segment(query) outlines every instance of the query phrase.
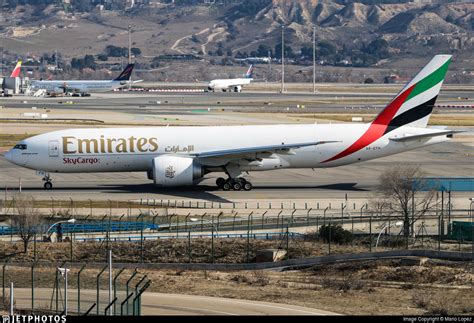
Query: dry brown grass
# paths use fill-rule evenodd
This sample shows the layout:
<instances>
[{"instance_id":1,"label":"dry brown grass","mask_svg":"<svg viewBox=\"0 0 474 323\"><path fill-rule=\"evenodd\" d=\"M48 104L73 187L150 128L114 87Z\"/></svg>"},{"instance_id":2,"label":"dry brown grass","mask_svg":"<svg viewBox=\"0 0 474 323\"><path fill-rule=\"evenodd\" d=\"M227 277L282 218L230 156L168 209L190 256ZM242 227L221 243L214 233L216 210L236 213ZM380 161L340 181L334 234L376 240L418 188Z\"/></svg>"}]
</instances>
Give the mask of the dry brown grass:
<instances>
[{"instance_id":1,"label":"dry brown grass","mask_svg":"<svg viewBox=\"0 0 474 323\"><path fill-rule=\"evenodd\" d=\"M180 239L168 238L155 240L145 240L143 244L143 263L188 263L189 257L188 239ZM244 234L244 238L214 238L214 263L247 263L247 240ZM107 257L105 242L73 242L73 261L106 261ZM36 242L37 260L55 261L70 261L71 246L69 242L56 243L42 242ZM289 244L289 258L297 258L328 255L328 245L318 241L306 241L290 239ZM115 262L141 262L141 243L137 242L111 242ZM30 242L27 253L22 253L20 243L0 242L0 260L10 258L15 261L31 261L34 256L34 245ZM191 243L191 258L193 263L210 263L212 259L211 238L192 238ZM257 250L273 248L286 248L286 242L283 238L266 240L258 239L250 239L249 250L250 261L254 263ZM364 245L347 245L331 244L331 253L336 254L356 252L368 252L368 247ZM141 233L130 233L135 237L139 237Z\"/></svg>"},{"instance_id":2,"label":"dry brown grass","mask_svg":"<svg viewBox=\"0 0 474 323\"><path fill-rule=\"evenodd\" d=\"M447 313L457 315L474 315L474 300L469 288L472 282L464 281L462 289L454 288L452 283L439 286L422 286L415 283L411 289L404 289L397 285L390 286L381 284L370 278L362 279L367 269L375 270L379 267L401 268L400 264L395 261L366 261L361 263L326 265L317 272L312 270L279 272L265 271L241 271L233 272L211 271L141 270L132 282L132 286L146 274L153 281L149 291L154 292L222 297L284 303L321 309L345 314L388 315L419 315L433 313ZM29 267L13 267L7 266L6 281L14 281L16 287L30 287L31 271ZM35 270L37 287L51 287L54 280L54 267L39 268ZM86 268L81 275L81 288L95 289L97 276L99 269ZM120 291L124 289L124 284L133 271L127 268L117 280ZM452 263L444 264L454 272L463 267L464 273L470 273L469 265ZM78 268L72 268L70 275L70 288L76 288ZM103 274L100 280L101 288L106 289L107 274ZM329 281L325 287L321 282L321 277ZM384 279L381 273L378 279ZM114 274L119 271L116 267Z\"/></svg>"}]
</instances>

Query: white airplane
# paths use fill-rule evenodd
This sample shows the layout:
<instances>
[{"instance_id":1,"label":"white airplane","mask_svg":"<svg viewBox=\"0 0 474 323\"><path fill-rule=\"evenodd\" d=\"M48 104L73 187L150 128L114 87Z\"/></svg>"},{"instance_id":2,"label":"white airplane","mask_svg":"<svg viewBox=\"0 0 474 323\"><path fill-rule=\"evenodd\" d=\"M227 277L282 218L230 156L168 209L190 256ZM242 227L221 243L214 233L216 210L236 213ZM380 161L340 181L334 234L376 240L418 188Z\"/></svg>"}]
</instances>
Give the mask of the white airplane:
<instances>
[{"instance_id":1,"label":"white airplane","mask_svg":"<svg viewBox=\"0 0 474 323\"><path fill-rule=\"evenodd\" d=\"M209 82L208 86L208 90L215 92L215 90L222 90L223 92L230 91L237 92L241 92L243 86L250 84L251 81L253 81L253 65L250 66L247 72L244 76L244 78L224 79L216 79Z\"/></svg>"},{"instance_id":2,"label":"white airplane","mask_svg":"<svg viewBox=\"0 0 474 323\"><path fill-rule=\"evenodd\" d=\"M135 64L128 64L118 77L112 80L62 80L64 81L56 80L47 80L31 81L29 90L33 93L39 90L44 90L49 93L68 93L66 92L75 93L82 93L105 92L121 88L129 84L131 75ZM132 83L136 83L140 81L135 81Z\"/></svg>"},{"instance_id":3,"label":"white airplane","mask_svg":"<svg viewBox=\"0 0 474 323\"><path fill-rule=\"evenodd\" d=\"M244 172L271 170L285 168L324 168L351 164L391 155L447 141L459 131L426 127L451 59L451 55L437 55L408 83L371 123L365 124L250 125L246 126L168 127L106 128L60 130L31 137L21 141L5 154L6 159L20 166L40 171L47 190L52 188L50 173L135 172L147 172L148 178L161 187L170 187L198 184L205 174L212 172L225 172L229 178L218 178L216 184L224 190L252 190L252 184L242 176Z\"/></svg>"}]
</instances>

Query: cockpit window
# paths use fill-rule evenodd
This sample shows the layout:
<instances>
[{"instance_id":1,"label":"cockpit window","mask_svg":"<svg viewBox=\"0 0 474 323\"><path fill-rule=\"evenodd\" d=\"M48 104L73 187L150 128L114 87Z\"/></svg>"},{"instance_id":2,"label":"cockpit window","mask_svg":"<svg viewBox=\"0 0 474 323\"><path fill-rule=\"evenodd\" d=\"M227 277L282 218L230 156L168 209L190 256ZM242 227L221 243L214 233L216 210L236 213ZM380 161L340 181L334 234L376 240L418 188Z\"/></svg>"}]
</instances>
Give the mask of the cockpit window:
<instances>
[{"instance_id":1,"label":"cockpit window","mask_svg":"<svg viewBox=\"0 0 474 323\"><path fill-rule=\"evenodd\" d=\"M18 144L16 145L15 145L13 149L25 150L27 149L27 145L25 144Z\"/></svg>"}]
</instances>

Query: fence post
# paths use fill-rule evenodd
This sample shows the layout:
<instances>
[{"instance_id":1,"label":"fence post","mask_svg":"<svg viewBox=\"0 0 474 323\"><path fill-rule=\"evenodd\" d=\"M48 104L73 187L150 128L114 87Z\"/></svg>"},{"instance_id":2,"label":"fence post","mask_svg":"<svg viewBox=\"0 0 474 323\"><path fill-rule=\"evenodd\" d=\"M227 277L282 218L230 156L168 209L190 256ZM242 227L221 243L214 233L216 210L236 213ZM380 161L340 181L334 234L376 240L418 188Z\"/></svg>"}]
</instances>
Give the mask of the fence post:
<instances>
[{"instance_id":1,"label":"fence post","mask_svg":"<svg viewBox=\"0 0 474 323\"><path fill-rule=\"evenodd\" d=\"M103 267L103 268L96 277L96 288L97 293L96 298L97 302L97 315L99 315L100 303L100 294L99 296L100 288L100 277L103 272L108 268L108 265L107 265Z\"/></svg>"},{"instance_id":2,"label":"fence post","mask_svg":"<svg viewBox=\"0 0 474 323\"><path fill-rule=\"evenodd\" d=\"M14 314L14 284L12 281L10 284L10 316L13 316Z\"/></svg>"},{"instance_id":3,"label":"fence post","mask_svg":"<svg viewBox=\"0 0 474 323\"><path fill-rule=\"evenodd\" d=\"M351 217L351 247L354 247L354 219L355 218Z\"/></svg>"},{"instance_id":4,"label":"fence post","mask_svg":"<svg viewBox=\"0 0 474 323\"><path fill-rule=\"evenodd\" d=\"M127 280L127 282L126 282L126 295L129 295L130 296L130 295L133 295L133 292L129 295L129 285L133 278L136 276L137 273L138 273L138 271L137 268L134 269L134 272L132 273L131 277ZM127 299L125 300L127 304L127 311L126 312L127 312L127 315L129 315L129 306L128 306L129 304L128 304L128 299L129 299L129 297L127 297ZM122 305L123 305L123 302Z\"/></svg>"},{"instance_id":5,"label":"fence post","mask_svg":"<svg viewBox=\"0 0 474 323\"><path fill-rule=\"evenodd\" d=\"M80 315L80 282L80 277L81 273L85 268L87 265L88 264L84 264L80 269L78 272L77 283L77 293L78 291L77 302L78 302L77 309L78 315Z\"/></svg>"},{"instance_id":6,"label":"fence post","mask_svg":"<svg viewBox=\"0 0 474 323\"><path fill-rule=\"evenodd\" d=\"M369 251L372 252L372 213L370 214L369 223L369 234L370 238Z\"/></svg>"},{"instance_id":7,"label":"fence post","mask_svg":"<svg viewBox=\"0 0 474 323\"><path fill-rule=\"evenodd\" d=\"M37 230L35 227L35 231L33 239L34 239L33 242L34 251L33 262L36 262L37 260L37 253L36 238L36 230Z\"/></svg>"},{"instance_id":8,"label":"fence post","mask_svg":"<svg viewBox=\"0 0 474 323\"><path fill-rule=\"evenodd\" d=\"M121 306L121 310L120 314L122 317L124 313L123 312L123 306L126 302L127 304L127 316L128 314L128 302L129 300L133 295L135 293L131 292L124 300L123 302L122 300Z\"/></svg>"},{"instance_id":9,"label":"fence post","mask_svg":"<svg viewBox=\"0 0 474 323\"><path fill-rule=\"evenodd\" d=\"M2 267L2 299L5 304L6 297L5 299L5 275L6 267L11 258L8 258L8 259L4 264Z\"/></svg>"},{"instance_id":10,"label":"fence post","mask_svg":"<svg viewBox=\"0 0 474 323\"><path fill-rule=\"evenodd\" d=\"M115 315L117 314L116 307L116 302L117 298L116 291L117 291L116 282L118 278L122 273L125 269L126 268L122 268L115 276L113 280L114 292L113 312L113 315Z\"/></svg>"},{"instance_id":11,"label":"fence post","mask_svg":"<svg viewBox=\"0 0 474 323\"><path fill-rule=\"evenodd\" d=\"M234 215L233 220L232 230L234 231L235 229L235 225L236 217L238 213L237 211Z\"/></svg>"},{"instance_id":12,"label":"fence post","mask_svg":"<svg viewBox=\"0 0 474 323\"><path fill-rule=\"evenodd\" d=\"M34 295L35 286L34 282L35 280L34 269L36 264L37 263L33 262L31 268L31 307L32 311L34 308L34 304L35 294Z\"/></svg>"},{"instance_id":13,"label":"fence post","mask_svg":"<svg viewBox=\"0 0 474 323\"><path fill-rule=\"evenodd\" d=\"M107 306L104 310L104 315L107 316L107 313L112 305L114 305L114 316L115 314L115 307L117 299L117 297L115 297Z\"/></svg>"},{"instance_id":14,"label":"fence post","mask_svg":"<svg viewBox=\"0 0 474 323\"><path fill-rule=\"evenodd\" d=\"M212 216L211 229L211 263L214 263L214 216Z\"/></svg>"},{"instance_id":15,"label":"fence post","mask_svg":"<svg viewBox=\"0 0 474 323\"><path fill-rule=\"evenodd\" d=\"M247 254L247 263L250 263L250 218L252 214L251 212L248 217L247 228Z\"/></svg>"},{"instance_id":16,"label":"fence post","mask_svg":"<svg viewBox=\"0 0 474 323\"><path fill-rule=\"evenodd\" d=\"M436 211L436 215L438 222L438 227L437 225L438 230L437 245L438 251L440 251L440 217L438 213L438 211Z\"/></svg>"},{"instance_id":17,"label":"fence post","mask_svg":"<svg viewBox=\"0 0 474 323\"><path fill-rule=\"evenodd\" d=\"M292 227L294 224L294 215L297 210L295 209L294 209L291 215L291 223Z\"/></svg>"},{"instance_id":18,"label":"fence post","mask_svg":"<svg viewBox=\"0 0 474 323\"><path fill-rule=\"evenodd\" d=\"M188 231L188 262L190 263L192 262L191 253L191 231Z\"/></svg>"},{"instance_id":19,"label":"fence post","mask_svg":"<svg viewBox=\"0 0 474 323\"><path fill-rule=\"evenodd\" d=\"M328 253L330 256L331 252L331 220L329 220L328 235Z\"/></svg>"},{"instance_id":20,"label":"fence post","mask_svg":"<svg viewBox=\"0 0 474 323\"><path fill-rule=\"evenodd\" d=\"M56 300L55 301L55 305L56 313L58 312L59 304L59 293L60 283L58 271L56 268L55 273L56 287L55 292L55 296Z\"/></svg>"}]
</instances>

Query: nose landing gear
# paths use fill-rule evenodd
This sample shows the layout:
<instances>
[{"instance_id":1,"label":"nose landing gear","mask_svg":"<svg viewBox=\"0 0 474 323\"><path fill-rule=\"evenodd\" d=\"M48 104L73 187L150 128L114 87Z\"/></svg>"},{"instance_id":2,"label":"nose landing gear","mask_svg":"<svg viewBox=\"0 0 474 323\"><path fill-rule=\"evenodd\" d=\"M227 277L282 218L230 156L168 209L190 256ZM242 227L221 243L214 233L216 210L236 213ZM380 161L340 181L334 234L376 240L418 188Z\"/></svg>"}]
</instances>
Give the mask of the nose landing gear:
<instances>
[{"instance_id":1,"label":"nose landing gear","mask_svg":"<svg viewBox=\"0 0 474 323\"><path fill-rule=\"evenodd\" d=\"M45 175L42 180L46 183L44 183L44 188L47 190L49 190L53 188L53 187L50 176L48 175L50 174L45 174Z\"/></svg>"},{"instance_id":2,"label":"nose landing gear","mask_svg":"<svg viewBox=\"0 0 474 323\"><path fill-rule=\"evenodd\" d=\"M225 191L233 190L236 191L243 190L248 191L252 190L253 186L249 181L244 178L228 178L227 180L221 177L216 180L216 182L217 186L221 189Z\"/></svg>"}]
</instances>

